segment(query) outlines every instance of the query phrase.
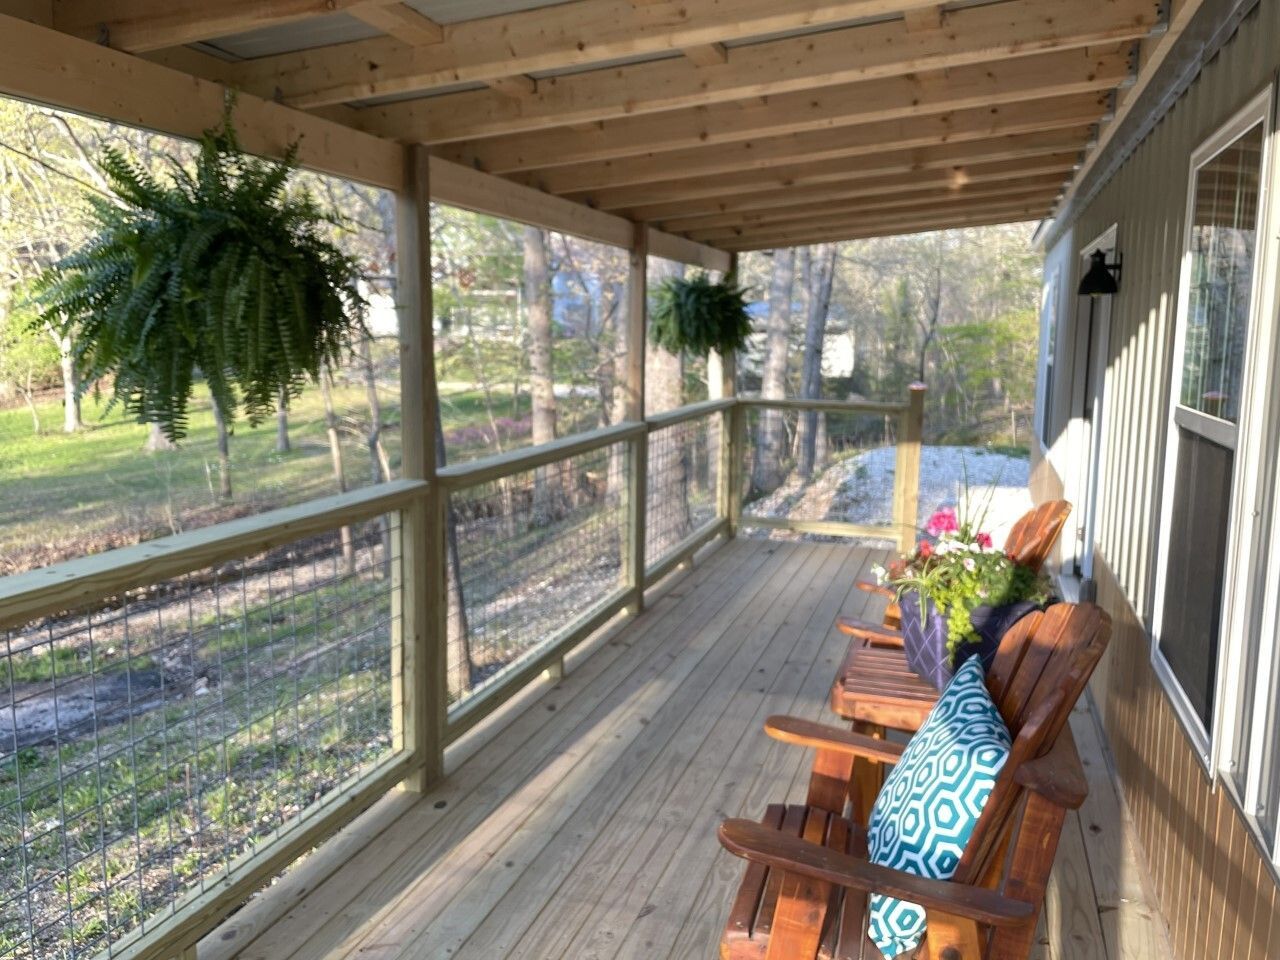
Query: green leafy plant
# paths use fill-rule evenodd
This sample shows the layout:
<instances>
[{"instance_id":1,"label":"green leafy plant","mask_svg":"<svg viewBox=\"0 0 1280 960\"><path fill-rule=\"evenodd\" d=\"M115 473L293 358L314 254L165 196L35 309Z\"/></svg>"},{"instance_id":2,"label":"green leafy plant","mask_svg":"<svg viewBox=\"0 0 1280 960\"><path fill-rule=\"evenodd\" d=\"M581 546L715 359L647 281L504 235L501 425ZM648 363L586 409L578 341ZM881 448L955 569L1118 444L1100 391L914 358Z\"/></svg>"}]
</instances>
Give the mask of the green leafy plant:
<instances>
[{"instance_id":1,"label":"green leafy plant","mask_svg":"<svg viewBox=\"0 0 1280 960\"><path fill-rule=\"evenodd\" d=\"M745 345L752 328L747 308L746 290L738 286L734 277L730 275L720 282L714 282L704 273L688 279L670 277L655 292L650 325L650 337L655 344L674 354L685 352L704 357L712 350L722 353L740 349Z\"/></svg>"},{"instance_id":2,"label":"green leafy plant","mask_svg":"<svg viewBox=\"0 0 1280 960\"><path fill-rule=\"evenodd\" d=\"M928 601L947 621L947 648L953 663L960 646L982 640L974 628L971 615L979 606L1000 607L1028 601L1044 605L1050 598L1053 589L1047 575L1017 563L993 543L991 535L983 530L996 487L989 487L981 499L972 496L966 464L962 466L965 510L959 514L953 507L940 507L928 519L913 553L893 562L887 570L876 566L877 579L896 588L898 600L909 590L919 594L921 619L928 615Z\"/></svg>"},{"instance_id":3,"label":"green leafy plant","mask_svg":"<svg viewBox=\"0 0 1280 960\"><path fill-rule=\"evenodd\" d=\"M100 164L110 192L87 198L95 234L85 246L64 258L43 274L34 297L39 321L75 334L75 358L83 384L113 377L113 400L142 422L156 422L172 440L186 434L189 402L196 379L202 375L220 412L230 423L239 409L255 424L293 397L350 349L354 329L362 329L365 303L356 288L358 265L323 236L324 227L336 224L305 192L289 190L290 175L297 168L295 143L280 162L247 156L241 150L227 113L221 128L204 133L192 172L171 156L163 181L113 148L105 149Z\"/></svg>"}]
</instances>

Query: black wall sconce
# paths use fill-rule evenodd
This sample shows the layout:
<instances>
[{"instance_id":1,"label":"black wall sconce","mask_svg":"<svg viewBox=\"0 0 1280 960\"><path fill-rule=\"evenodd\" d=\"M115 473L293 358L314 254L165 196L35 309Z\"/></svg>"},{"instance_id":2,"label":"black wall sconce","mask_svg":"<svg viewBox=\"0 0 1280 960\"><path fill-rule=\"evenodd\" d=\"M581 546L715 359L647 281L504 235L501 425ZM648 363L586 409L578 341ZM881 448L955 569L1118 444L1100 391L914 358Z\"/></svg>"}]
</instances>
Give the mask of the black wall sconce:
<instances>
[{"instance_id":1,"label":"black wall sconce","mask_svg":"<svg viewBox=\"0 0 1280 960\"><path fill-rule=\"evenodd\" d=\"M1094 297L1113 295L1118 292L1122 266L1119 256L1114 264L1106 263L1106 254L1098 248L1091 256L1091 266L1082 278L1078 288L1078 295Z\"/></svg>"}]
</instances>

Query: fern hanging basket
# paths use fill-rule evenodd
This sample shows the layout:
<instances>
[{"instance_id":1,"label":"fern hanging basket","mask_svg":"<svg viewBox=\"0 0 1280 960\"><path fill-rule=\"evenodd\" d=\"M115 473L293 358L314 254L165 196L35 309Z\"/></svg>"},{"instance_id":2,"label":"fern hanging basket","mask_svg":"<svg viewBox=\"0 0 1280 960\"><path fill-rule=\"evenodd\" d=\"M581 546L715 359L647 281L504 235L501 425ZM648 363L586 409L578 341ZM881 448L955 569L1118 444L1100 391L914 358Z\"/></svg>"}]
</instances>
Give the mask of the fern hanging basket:
<instances>
[{"instance_id":1,"label":"fern hanging basket","mask_svg":"<svg viewBox=\"0 0 1280 960\"><path fill-rule=\"evenodd\" d=\"M86 385L110 377L116 402L141 422L155 422L171 440L187 434L190 399L196 382L202 376L220 413L230 423L240 411L257 424L350 351L353 333L363 329L364 300L357 291L358 265L323 235L335 222L303 191L290 190L289 179L296 167L296 144L280 162L246 156L239 147L228 114L220 129L204 133L192 171L170 156L163 177L109 147L100 164L110 192L87 198L95 233L88 243L50 268L37 286L38 319L74 336L74 358Z\"/></svg>"},{"instance_id":2,"label":"fern hanging basket","mask_svg":"<svg viewBox=\"0 0 1280 960\"><path fill-rule=\"evenodd\" d=\"M674 354L686 353L706 357L711 350L723 354L744 348L751 331L751 322L747 307L747 294L732 275L717 283L704 273L688 279L670 278L659 287L655 294L650 323L650 337L655 344Z\"/></svg>"}]
</instances>

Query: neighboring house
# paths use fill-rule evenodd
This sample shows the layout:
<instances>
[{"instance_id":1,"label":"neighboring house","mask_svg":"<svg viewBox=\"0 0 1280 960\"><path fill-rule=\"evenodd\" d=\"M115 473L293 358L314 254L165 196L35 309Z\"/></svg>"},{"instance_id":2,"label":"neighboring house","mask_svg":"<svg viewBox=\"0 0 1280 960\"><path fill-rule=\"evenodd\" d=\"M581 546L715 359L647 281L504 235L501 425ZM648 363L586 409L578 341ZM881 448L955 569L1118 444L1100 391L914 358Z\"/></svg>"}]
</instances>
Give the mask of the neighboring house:
<instances>
[{"instance_id":1,"label":"neighboring house","mask_svg":"<svg viewBox=\"0 0 1280 960\"><path fill-rule=\"evenodd\" d=\"M1262 943L1275 894L1280 813L1280 526L1276 463L1280 451L1277 334L1280 215L1276 123L1280 53L1280 2L1206 3L1136 108L1058 219L1040 230L1046 254L1038 429L1032 487L1038 499L1064 495L1078 506L1061 546L1068 588L1095 596L1116 620L1112 649L1092 683L1122 782L1179 957L1280 956L1276 943ZM1097 249L1122 265L1117 295L1077 297L1078 286Z\"/></svg>"}]
</instances>

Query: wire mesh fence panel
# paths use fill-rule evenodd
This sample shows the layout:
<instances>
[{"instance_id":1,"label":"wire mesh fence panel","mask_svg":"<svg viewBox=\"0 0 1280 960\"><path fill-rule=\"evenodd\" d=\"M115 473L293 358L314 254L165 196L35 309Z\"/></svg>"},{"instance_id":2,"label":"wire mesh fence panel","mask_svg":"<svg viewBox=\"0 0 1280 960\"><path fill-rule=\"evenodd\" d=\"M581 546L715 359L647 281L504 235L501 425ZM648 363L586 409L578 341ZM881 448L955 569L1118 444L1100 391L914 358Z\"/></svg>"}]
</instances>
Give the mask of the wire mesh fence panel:
<instances>
[{"instance_id":1,"label":"wire mesh fence panel","mask_svg":"<svg viewBox=\"0 0 1280 960\"><path fill-rule=\"evenodd\" d=\"M747 409L742 468L743 518L840 522L876 526L892 526L898 416L877 413L756 407Z\"/></svg>"},{"instance_id":2,"label":"wire mesh fence panel","mask_svg":"<svg viewBox=\"0 0 1280 960\"><path fill-rule=\"evenodd\" d=\"M650 566L661 562L686 538L716 518L718 466L721 437L721 414L717 412L652 430L648 435L646 527L646 563Z\"/></svg>"},{"instance_id":3,"label":"wire mesh fence panel","mask_svg":"<svg viewBox=\"0 0 1280 960\"><path fill-rule=\"evenodd\" d=\"M619 442L540 467L450 493L447 533L451 558L448 574L448 665L450 702L456 706L495 685L524 659L540 651L585 613L620 589L627 538L625 499L630 456L626 442Z\"/></svg>"},{"instance_id":4,"label":"wire mesh fence panel","mask_svg":"<svg viewBox=\"0 0 1280 960\"><path fill-rule=\"evenodd\" d=\"M5 632L0 657L0 958L47 960L96 956L139 927L147 931L172 914L179 899L241 872L280 830L317 813L312 806L392 752L390 646L397 615L392 604L390 563L399 520L393 515L344 528L136 590L86 608Z\"/></svg>"}]
</instances>

